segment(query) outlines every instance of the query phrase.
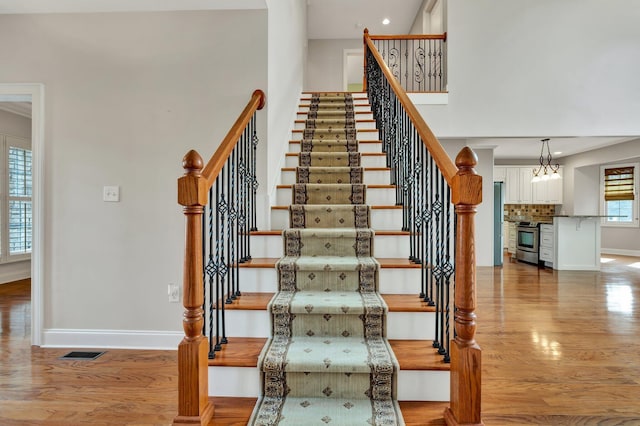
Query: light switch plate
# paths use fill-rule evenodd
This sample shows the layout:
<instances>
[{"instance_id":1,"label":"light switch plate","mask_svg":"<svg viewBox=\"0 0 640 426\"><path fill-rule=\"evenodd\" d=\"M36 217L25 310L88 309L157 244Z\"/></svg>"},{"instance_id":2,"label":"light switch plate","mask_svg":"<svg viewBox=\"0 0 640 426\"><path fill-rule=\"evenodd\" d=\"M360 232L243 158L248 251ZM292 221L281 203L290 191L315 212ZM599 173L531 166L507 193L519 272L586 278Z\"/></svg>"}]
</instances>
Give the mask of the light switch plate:
<instances>
[{"instance_id":1,"label":"light switch plate","mask_svg":"<svg viewBox=\"0 0 640 426\"><path fill-rule=\"evenodd\" d=\"M119 186L104 186L103 189L103 201L108 202L119 202Z\"/></svg>"}]
</instances>

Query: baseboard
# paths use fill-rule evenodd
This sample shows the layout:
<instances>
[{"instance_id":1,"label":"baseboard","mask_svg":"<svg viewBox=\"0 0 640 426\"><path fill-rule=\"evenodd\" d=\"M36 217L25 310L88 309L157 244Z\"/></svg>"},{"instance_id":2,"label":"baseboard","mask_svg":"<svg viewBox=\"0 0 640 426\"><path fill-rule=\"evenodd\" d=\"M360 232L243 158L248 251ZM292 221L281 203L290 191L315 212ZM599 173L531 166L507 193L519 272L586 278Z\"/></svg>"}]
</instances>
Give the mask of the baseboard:
<instances>
[{"instance_id":1,"label":"baseboard","mask_svg":"<svg viewBox=\"0 0 640 426\"><path fill-rule=\"evenodd\" d=\"M0 284L3 284L20 280L26 279L31 277L31 262L28 260L24 261L7 263L0 265Z\"/></svg>"},{"instance_id":2,"label":"baseboard","mask_svg":"<svg viewBox=\"0 0 640 426\"><path fill-rule=\"evenodd\" d=\"M102 330L80 329L44 329L41 347L55 348L53 347L76 348L125 349L172 350L177 350L178 345L184 336L183 332L165 331L133 330Z\"/></svg>"},{"instance_id":3,"label":"baseboard","mask_svg":"<svg viewBox=\"0 0 640 426\"><path fill-rule=\"evenodd\" d=\"M601 254L606 254L619 255L636 257L640 257L640 250L631 250L621 249L605 248L601 248Z\"/></svg>"}]
</instances>

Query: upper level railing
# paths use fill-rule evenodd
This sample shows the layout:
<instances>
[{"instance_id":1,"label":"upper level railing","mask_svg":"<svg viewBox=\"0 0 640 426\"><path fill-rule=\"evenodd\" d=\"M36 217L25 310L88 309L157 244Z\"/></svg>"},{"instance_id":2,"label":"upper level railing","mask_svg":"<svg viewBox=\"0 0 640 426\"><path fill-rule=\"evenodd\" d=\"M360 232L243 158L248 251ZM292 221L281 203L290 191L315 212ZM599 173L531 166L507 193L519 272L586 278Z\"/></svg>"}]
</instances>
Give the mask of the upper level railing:
<instances>
[{"instance_id":1,"label":"upper level railing","mask_svg":"<svg viewBox=\"0 0 640 426\"><path fill-rule=\"evenodd\" d=\"M208 362L226 341L224 304L240 296L238 264L250 259L249 232L256 229L256 148L258 141L256 133L256 110L262 109L265 103L265 94L257 89L240 115L207 164L203 163L202 157L194 150L189 151L183 159L184 175L178 179L178 203L184 206L186 226L183 289L184 320L183 325L185 336L178 348L179 382L179 395L178 414L173 424L208 424L213 414L213 406L208 399Z\"/></svg>"},{"instance_id":2,"label":"upper level railing","mask_svg":"<svg viewBox=\"0 0 640 426\"><path fill-rule=\"evenodd\" d=\"M475 245L474 216L482 195L482 178L473 170L478 161L475 153L468 147L462 148L454 164L411 101L365 29L364 37L365 55L365 80L369 99L387 160L387 166L391 168L392 182L396 187L396 204L403 206L403 229L409 232L411 260L422 265L422 297L436 308L436 331L433 345L447 362L451 362L451 390L450 407L445 412L445 419L449 425L481 424L480 406L481 394L481 349L475 341L476 316L474 312L476 304ZM451 341L451 322L455 330Z\"/></svg>"},{"instance_id":3,"label":"upper level railing","mask_svg":"<svg viewBox=\"0 0 640 426\"><path fill-rule=\"evenodd\" d=\"M446 47L447 33L441 34L384 35L369 35L369 38L378 51L382 59L387 65L391 73L400 84L406 92L445 92L447 87Z\"/></svg>"}]
</instances>

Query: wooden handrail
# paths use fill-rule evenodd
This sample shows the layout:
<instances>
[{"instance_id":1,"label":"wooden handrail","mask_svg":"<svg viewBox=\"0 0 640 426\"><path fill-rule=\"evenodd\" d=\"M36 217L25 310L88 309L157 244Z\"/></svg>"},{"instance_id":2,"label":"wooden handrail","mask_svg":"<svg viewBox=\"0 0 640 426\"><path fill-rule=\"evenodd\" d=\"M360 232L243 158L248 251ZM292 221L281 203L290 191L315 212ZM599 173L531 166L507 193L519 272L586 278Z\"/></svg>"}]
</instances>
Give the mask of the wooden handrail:
<instances>
[{"instance_id":1,"label":"wooden handrail","mask_svg":"<svg viewBox=\"0 0 640 426\"><path fill-rule=\"evenodd\" d=\"M370 40L425 40L429 39L438 40L443 40L446 42L447 38L447 34L446 32L442 34L420 34L398 35L369 35Z\"/></svg>"},{"instance_id":2,"label":"wooden handrail","mask_svg":"<svg viewBox=\"0 0 640 426\"><path fill-rule=\"evenodd\" d=\"M202 173L203 178L206 180L208 188L212 185L228 158L249 121L256 110L260 110L264 107L266 98L264 92L258 89L254 91L249 102L244 109L219 146L206 165Z\"/></svg>"},{"instance_id":3,"label":"wooden handrail","mask_svg":"<svg viewBox=\"0 0 640 426\"><path fill-rule=\"evenodd\" d=\"M382 57L373 43L367 28L364 31L364 43L372 53L393 90L396 96L402 104L419 135L450 187L453 179L457 172L457 168L413 104L404 90L392 74Z\"/></svg>"}]
</instances>

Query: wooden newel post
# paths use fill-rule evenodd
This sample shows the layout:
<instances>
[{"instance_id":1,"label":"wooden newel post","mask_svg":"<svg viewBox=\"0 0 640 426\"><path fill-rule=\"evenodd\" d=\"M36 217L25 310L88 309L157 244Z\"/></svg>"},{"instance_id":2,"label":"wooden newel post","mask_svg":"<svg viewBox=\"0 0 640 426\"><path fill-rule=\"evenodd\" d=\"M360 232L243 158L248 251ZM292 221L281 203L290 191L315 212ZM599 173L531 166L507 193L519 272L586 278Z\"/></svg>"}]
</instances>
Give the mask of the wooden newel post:
<instances>
[{"instance_id":1,"label":"wooden newel post","mask_svg":"<svg viewBox=\"0 0 640 426\"><path fill-rule=\"evenodd\" d=\"M452 198L457 216L457 233L456 240L457 248L455 266L456 281L455 300L456 309L454 319L456 336L451 345L451 374L450 407L445 410L444 417L447 425L483 425L481 418L481 349L475 340L476 316L474 312L476 308L475 233L474 217L476 212L476 206L482 202L482 177L477 174L473 167L477 164L477 155L468 147L464 147L456 158L457 173L452 180Z\"/></svg>"},{"instance_id":2,"label":"wooden newel post","mask_svg":"<svg viewBox=\"0 0 640 426\"><path fill-rule=\"evenodd\" d=\"M367 90L367 50L368 52L367 40L369 36L369 32L368 28L364 28L363 41L364 48L363 73L363 91L366 92Z\"/></svg>"},{"instance_id":3,"label":"wooden newel post","mask_svg":"<svg viewBox=\"0 0 640 426\"><path fill-rule=\"evenodd\" d=\"M183 304L185 308L183 322L185 336L178 347L179 391L178 415L174 419L173 424L197 424L204 425L208 424L213 415L214 409L208 398L208 342L206 337L202 335L203 321L203 300L202 237L201 230L204 207L207 203L207 189L206 180L202 177L203 161L200 155L192 149L185 156L183 160L184 175L178 179L178 203L183 206L186 223L186 229L183 286Z\"/></svg>"}]
</instances>

